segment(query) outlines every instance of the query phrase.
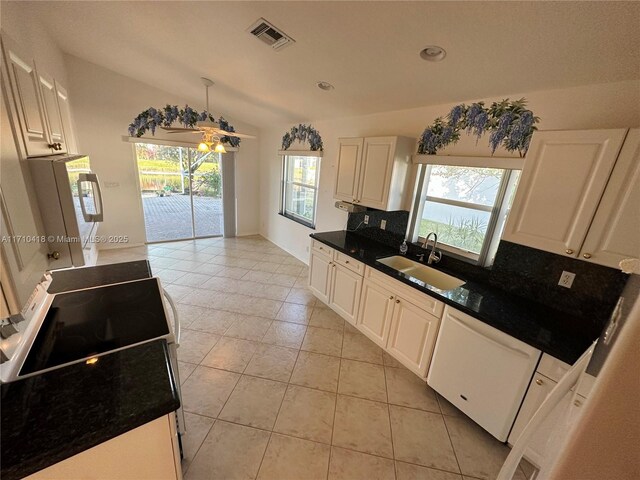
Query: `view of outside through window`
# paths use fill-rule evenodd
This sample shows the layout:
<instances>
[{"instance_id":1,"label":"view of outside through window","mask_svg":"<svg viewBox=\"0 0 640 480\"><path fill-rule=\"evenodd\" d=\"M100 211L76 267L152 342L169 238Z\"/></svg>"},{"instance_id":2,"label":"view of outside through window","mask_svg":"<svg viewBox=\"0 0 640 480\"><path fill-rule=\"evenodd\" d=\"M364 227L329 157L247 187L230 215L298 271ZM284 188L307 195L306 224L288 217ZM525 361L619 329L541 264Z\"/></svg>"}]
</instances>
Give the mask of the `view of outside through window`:
<instances>
[{"instance_id":1,"label":"view of outside through window","mask_svg":"<svg viewBox=\"0 0 640 480\"><path fill-rule=\"evenodd\" d=\"M305 224L313 226L315 223L315 208L319 159L318 157L303 156L285 156L284 176L283 209L283 213Z\"/></svg>"},{"instance_id":2,"label":"view of outside through window","mask_svg":"<svg viewBox=\"0 0 640 480\"><path fill-rule=\"evenodd\" d=\"M152 242L208 236L223 235L222 182L219 153L211 152L203 153L194 148L139 143L135 145L147 237L147 241Z\"/></svg>"},{"instance_id":3,"label":"view of outside through window","mask_svg":"<svg viewBox=\"0 0 640 480\"><path fill-rule=\"evenodd\" d=\"M430 232L436 232L439 242L478 254L482 248L491 216L491 212L497 197L505 170L490 168L478 168L434 165L429 167L425 181L427 185L427 193L419 229L419 236L423 238Z\"/></svg>"}]
</instances>

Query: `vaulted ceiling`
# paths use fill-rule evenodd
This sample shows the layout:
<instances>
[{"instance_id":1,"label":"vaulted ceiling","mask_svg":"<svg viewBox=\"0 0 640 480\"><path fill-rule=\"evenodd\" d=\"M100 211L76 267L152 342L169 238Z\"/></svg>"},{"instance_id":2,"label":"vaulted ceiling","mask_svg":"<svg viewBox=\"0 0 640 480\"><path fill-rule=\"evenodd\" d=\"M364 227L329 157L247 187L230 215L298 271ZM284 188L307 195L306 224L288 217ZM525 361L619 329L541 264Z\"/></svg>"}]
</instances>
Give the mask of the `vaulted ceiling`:
<instances>
[{"instance_id":1,"label":"vaulted ceiling","mask_svg":"<svg viewBox=\"0 0 640 480\"><path fill-rule=\"evenodd\" d=\"M46 2L30 2L26 11L39 18L63 51L184 97L201 107L204 92L198 77L208 76L217 83L211 90L212 110L256 125L367 114L521 92L627 80L640 78L640 2L430 2L325 1L191 2ZM249 34L247 29L262 16L294 39L296 43L276 52ZM446 48L446 59L438 64L424 61L418 55L425 46L435 44ZM321 79L335 85L334 91L321 91L315 84Z\"/></svg>"}]
</instances>

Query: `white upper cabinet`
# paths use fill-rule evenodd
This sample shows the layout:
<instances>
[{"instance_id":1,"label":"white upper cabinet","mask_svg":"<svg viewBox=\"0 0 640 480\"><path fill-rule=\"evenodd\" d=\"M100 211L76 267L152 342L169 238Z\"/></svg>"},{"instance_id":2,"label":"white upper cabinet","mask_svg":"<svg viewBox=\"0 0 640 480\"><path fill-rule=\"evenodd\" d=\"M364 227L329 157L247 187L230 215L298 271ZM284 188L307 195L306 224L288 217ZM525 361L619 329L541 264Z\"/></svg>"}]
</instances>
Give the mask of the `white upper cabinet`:
<instances>
[{"instance_id":1,"label":"white upper cabinet","mask_svg":"<svg viewBox=\"0 0 640 480\"><path fill-rule=\"evenodd\" d=\"M344 138L339 140L337 173L334 196L336 198L346 202L355 203L357 194L364 138Z\"/></svg>"},{"instance_id":2,"label":"white upper cabinet","mask_svg":"<svg viewBox=\"0 0 640 480\"><path fill-rule=\"evenodd\" d=\"M37 70L38 81L39 81L48 128L50 143L57 145L53 153L67 153L62 117L59 106L58 96L55 83L53 78L44 72Z\"/></svg>"},{"instance_id":3,"label":"white upper cabinet","mask_svg":"<svg viewBox=\"0 0 640 480\"><path fill-rule=\"evenodd\" d=\"M626 134L625 128L613 130L563 131L535 132L528 152L518 188L503 236L504 240L563 255L578 257L614 166Z\"/></svg>"},{"instance_id":4,"label":"white upper cabinet","mask_svg":"<svg viewBox=\"0 0 640 480\"><path fill-rule=\"evenodd\" d=\"M75 137L69 101L69 97L67 91L59 82L55 81L55 86L58 106L60 114L66 146L67 152L73 154L78 153L77 144Z\"/></svg>"},{"instance_id":5,"label":"white upper cabinet","mask_svg":"<svg viewBox=\"0 0 640 480\"><path fill-rule=\"evenodd\" d=\"M403 137L371 137L369 138L347 138L339 139L338 161L335 186L334 197L340 200L368 207L385 210L397 210L403 207L405 199L411 152L416 140Z\"/></svg>"},{"instance_id":6,"label":"white upper cabinet","mask_svg":"<svg viewBox=\"0 0 640 480\"><path fill-rule=\"evenodd\" d=\"M32 55L24 51L11 39L3 33L2 42L10 92L7 92L16 129L17 141L23 157L42 156L67 152L66 135L74 136L71 130L71 117L66 90L42 69L38 69ZM61 103L65 107L61 111Z\"/></svg>"},{"instance_id":7,"label":"white upper cabinet","mask_svg":"<svg viewBox=\"0 0 640 480\"><path fill-rule=\"evenodd\" d=\"M640 257L640 129L633 129L628 133L585 240L580 253L581 258L596 263L616 268L621 260L632 257L636 258Z\"/></svg>"},{"instance_id":8,"label":"white upper cabinet","mask_svg":"<svg viewBox=\"0 0 640 480\"><path fill-rule=\"evenodd\" d=\"M8 37L2 36L2 42L7 69L8 78L13 97L16 122L26 155L31 156L47 155L51 153L44 108L40 94L39 82L33 60L23 52Z\"/></svg>"}]
</instances>

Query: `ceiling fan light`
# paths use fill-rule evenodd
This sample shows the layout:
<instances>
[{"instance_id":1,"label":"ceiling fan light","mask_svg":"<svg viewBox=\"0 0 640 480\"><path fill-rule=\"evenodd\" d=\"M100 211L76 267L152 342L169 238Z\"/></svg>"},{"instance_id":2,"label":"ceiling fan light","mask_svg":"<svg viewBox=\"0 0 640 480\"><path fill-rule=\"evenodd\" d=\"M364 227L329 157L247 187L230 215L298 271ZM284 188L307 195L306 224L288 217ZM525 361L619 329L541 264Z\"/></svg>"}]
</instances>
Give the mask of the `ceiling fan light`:
<instances>
[{"instance_id":1,"label":"ceiling fan light","mask_svg":"<svg viewBox=\"0 0 640 480\"><path fill-rule=\"evenodd\" d=\"M220 142L218 142L215 147L214 150L216 153L227 153L225 148L223 144Z\"/></svg>"},{"instance_id":2,"label":"ceiling fan light","mask_svg":"<svg viewBox=\"0 0 640 480\"><path fill-rule=\"evenodd\" d=\"M208 143L202 142L198 145L198 151L203 152L209 152L210 150Z\"/></svg>"}]
</instances>

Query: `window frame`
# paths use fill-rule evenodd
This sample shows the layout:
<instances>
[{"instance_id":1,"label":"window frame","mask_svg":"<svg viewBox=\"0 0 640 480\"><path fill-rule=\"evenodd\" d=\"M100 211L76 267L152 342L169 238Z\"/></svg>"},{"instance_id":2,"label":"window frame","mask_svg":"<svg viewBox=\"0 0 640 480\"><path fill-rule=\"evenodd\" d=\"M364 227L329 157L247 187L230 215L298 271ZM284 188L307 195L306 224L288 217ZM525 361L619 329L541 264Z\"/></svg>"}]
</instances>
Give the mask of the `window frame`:
<instances>
[{"instance_id":1,"label":"window frame","mask_svg":"<svg viewBox=\"0 0 640 480\"><path fill-rule=\"evenodd\" d=\"M413 206L413 213L409 227L413 241L423 244L426 237L419 237L419 230L425 204L428 201L441 204L461 207L490 213L486 231L481 250L478 254L438 241L438 248L444 251L450 256L466 262L488 267L492 260L500 240L496 233L503 230L510 207L506 202L513 196L522 167L520 159L501 158L504 164L496 165L494 161L489 161L484 165L474 162L468 165L458 163L454 164L434 161L419 165L420 169L417 173L417 177ZM488 206L474 203L427 196L429 177L433 166L454 166L466 168L496 168L504 171L493 206Z\"/></svg>"},{"instance_id":2,"label":"window frame","mask_svg":"<svg viewBox=\"0 0 640 480\"><path fill-rule=\"evenodd\" d=\"M280 203L279 214L295 222L314 230L316 225L321 162L322 156L322 152L318 151L280 151L279 153L282 158L281 173ZM314 190L313 201L313 214L311 222L307 218L287 210L287 188L289 185L301 187ZM308 184L294 181L289 181L288 176L289 157L311 157L316 159L316 166L315 185Z\"/></svg>"}]
</instances>

